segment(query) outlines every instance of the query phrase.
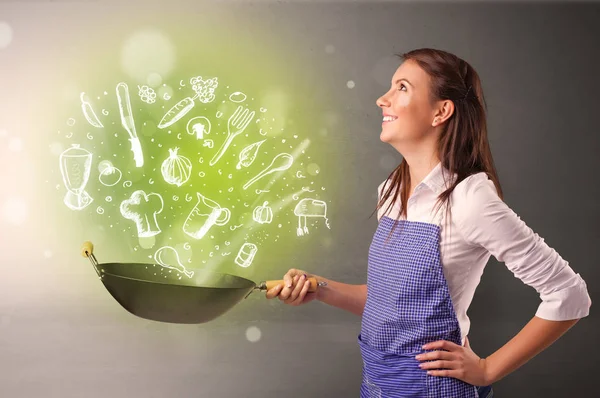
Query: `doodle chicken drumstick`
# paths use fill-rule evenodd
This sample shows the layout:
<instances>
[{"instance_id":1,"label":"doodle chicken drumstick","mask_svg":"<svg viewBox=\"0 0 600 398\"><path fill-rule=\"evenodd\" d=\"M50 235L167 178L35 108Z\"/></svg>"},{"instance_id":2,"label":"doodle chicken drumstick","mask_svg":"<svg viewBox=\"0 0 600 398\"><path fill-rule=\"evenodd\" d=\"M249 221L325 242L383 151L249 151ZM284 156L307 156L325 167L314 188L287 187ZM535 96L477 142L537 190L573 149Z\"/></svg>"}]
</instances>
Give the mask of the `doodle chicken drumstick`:
<instances>
[{"instance_id":1,"label":"doodle chicken drumstick","mask_svg":"<svg viewBox=\"0 0 600 398\"><path fill-rule=\"evenodd\" d=\"M128 87L126 83L120 82L116 88L116 92L121 118L122 127L129 133L130 137L131 149L134 155L134 159L137 167L142 167L144 163L141 145L135 129L135 124L132 112Z\"/></svg>"}]
</instances>

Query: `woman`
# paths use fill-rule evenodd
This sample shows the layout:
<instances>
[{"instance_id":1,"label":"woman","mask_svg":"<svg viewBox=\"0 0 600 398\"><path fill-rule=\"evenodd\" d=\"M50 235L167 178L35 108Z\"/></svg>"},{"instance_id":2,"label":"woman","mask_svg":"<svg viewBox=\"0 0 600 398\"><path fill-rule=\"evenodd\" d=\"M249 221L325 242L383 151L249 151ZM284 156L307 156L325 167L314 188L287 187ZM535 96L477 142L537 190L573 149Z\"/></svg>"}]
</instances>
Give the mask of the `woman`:
<instances>
[{"instance_id":1,"label":"woman","mask_svg":"<svg viewBox=\"0 0 600 398\"><path fill-rule=\"evenodd\" d=\"M379 199L376 209L379 221L369 252L367 285L347 285L291 268L284 277L285 286L279 285L266 293L267 299L277 297L288 305L300 305L315 299L362 316L361 330L358 339L364 364L360 397L465 397L492 396L491 385L519 367L552 343L589 312L591 301L584 280L504 203L487 138L486 108L479 75L468 63L450 53L432 49L418 49L402 55L403 61L393 76L390 90L376 102L383 111L383 124L380 139L394 147L403 157L402 162L379 187ZM480 358L471 350L467 337L470 324L466 313L490 255L505 264L519 278L538 292L542 301L533 319L509 342L487 358ZM328 282L315 293L307 293L306 275Z\"/></svg>"}]
</instances>

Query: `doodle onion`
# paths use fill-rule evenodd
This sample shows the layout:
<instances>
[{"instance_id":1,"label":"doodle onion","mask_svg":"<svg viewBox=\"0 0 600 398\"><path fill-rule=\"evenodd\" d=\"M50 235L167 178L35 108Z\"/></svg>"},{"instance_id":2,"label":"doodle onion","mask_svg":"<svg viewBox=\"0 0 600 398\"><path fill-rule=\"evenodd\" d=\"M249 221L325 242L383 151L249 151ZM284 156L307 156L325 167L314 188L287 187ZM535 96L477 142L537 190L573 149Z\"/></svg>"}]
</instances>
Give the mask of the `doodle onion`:
<instances>
[{"instance_id":1,"label":"doodle onion","mask_svg":"<svg viewBox=\"0 0 600 398\"><path fill-rule=\"evenodd\" d=\"M169 149L170 155L162 164L161 169L163 177L167 183L180 186L187 182L191 175L192 163L188 158L177 154L179 148Z\"/></svg>"}]
</instances>

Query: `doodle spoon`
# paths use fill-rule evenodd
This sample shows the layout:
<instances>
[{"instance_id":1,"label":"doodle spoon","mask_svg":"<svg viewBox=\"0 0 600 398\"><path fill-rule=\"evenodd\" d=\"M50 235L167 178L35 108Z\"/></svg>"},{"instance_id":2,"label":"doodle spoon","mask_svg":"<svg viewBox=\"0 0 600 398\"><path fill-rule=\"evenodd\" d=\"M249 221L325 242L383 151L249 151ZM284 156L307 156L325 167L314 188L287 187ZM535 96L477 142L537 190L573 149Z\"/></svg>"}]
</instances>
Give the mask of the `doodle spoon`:
<instances>
[{"instance_id":1,"label":"doodle spoon","mask_svg":"<svg viewBox=\"0 0 600 398\"><path fill-rule=\"evenodd\" d=\"M272 160L271 164L244 185L243 188L245 190L251 185L263 177L274 172L286 170L290 168L293 162L293 158L290 154L284 153L280 153Z\"/></svg>"}]
</instances>

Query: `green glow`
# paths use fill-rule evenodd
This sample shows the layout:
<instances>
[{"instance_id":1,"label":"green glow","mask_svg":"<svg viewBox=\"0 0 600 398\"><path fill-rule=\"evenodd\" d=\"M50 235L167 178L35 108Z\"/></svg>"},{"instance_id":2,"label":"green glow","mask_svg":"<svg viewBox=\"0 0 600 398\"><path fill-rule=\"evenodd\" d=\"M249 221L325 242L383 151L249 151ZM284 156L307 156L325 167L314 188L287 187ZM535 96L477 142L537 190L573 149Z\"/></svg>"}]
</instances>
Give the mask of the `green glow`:
<instances>
[{"instance_id":1,"label":"green glow","mask_svg":"<svg viewBox=\"0 0 600 398\"><path fill-rule=\"evenodd\" d=\"M154 256L159 247L175 247L180 263L190 269L203 268L250 277L277 278L264 267L275 263L279 269L302 264L284 263L298 251L310 248L301 245L302 240L317 245L328 239L335 225L330 216L333 193L322 175L336 163L319 132L328 124L324 113L326 98L306 66L294 61L293 53L274 46L259 47L256 35L251 39L240 33L234 43L226 36L192 40L189 33L178 35L174 27L169 36L175 53L172 65L166 65L168 60L156 63L169 72L144 73L144 77L135 78L124 72L136 68L115 62L109 67L96 65L76 75L78 90L69 95L57 130L64 150L74 143L93 154L90 176L85 189L95 201L82 210L69 212L65 227L72 225L103 226L113 250L124 249L128 257L109 261L133 262L154 262ZM119 206L137 190L161 195L163 210L155 216L160 233L151 237L139 238L136 223L120 214ZM198 202L199 194L230 210L230 219L224 226L213 225L203 238L196 239L185 233L183 227L189 214ZM235 138L217 163L210 167L210 161L226 139L228 120L240 106L256 113L245 130ZM119 82L128 86L133 121L143 156L143 167L137 167L129 134L123 124L131 126L131 118L121 119L117 90ZM308 235L298 236L298 217L293 214L295 206L304 197L326 202L328 221L323 217L307 218ZM179 120L165 128L158 127L165 115L177 102L192 97L194 106ZM246 242L254 244L259 248L249 268L234 263L239 250ZM288 170L267 174L245 189L245 185L275 161L284 165L290 154L294 161ZM199 79L213 83L214 98L205 91L199 98L191 86ZM104 127L96 128L83 115L80 91L85 92L84 103L87 110L92 109ZM116 55L117 50L108 46L109 41L95 47L89 59L102 59L104 53ZM60 188L55 192L61 204L66 191L59 171L53 173ZM100 261L107 261L106 250L97 249ZM121 54L121 58L135 63L135 57ZM57 155L51 167L58 171L59 161ZM110 166L121 170L122 177L113 187L120 174ZM117 37L116 42L123 45L125 37ZM268 223L255 222L253 214L262 221L272 221ZM309 204L308 213L319 211ZM250 41L254 57L248 57ZM241 99L244 92L246 99L238 103L230 101ZM206 120L210 121L210 132L206 131ZM171 250L167 262L173 262Z\"/></svg>"}]
</instances>

